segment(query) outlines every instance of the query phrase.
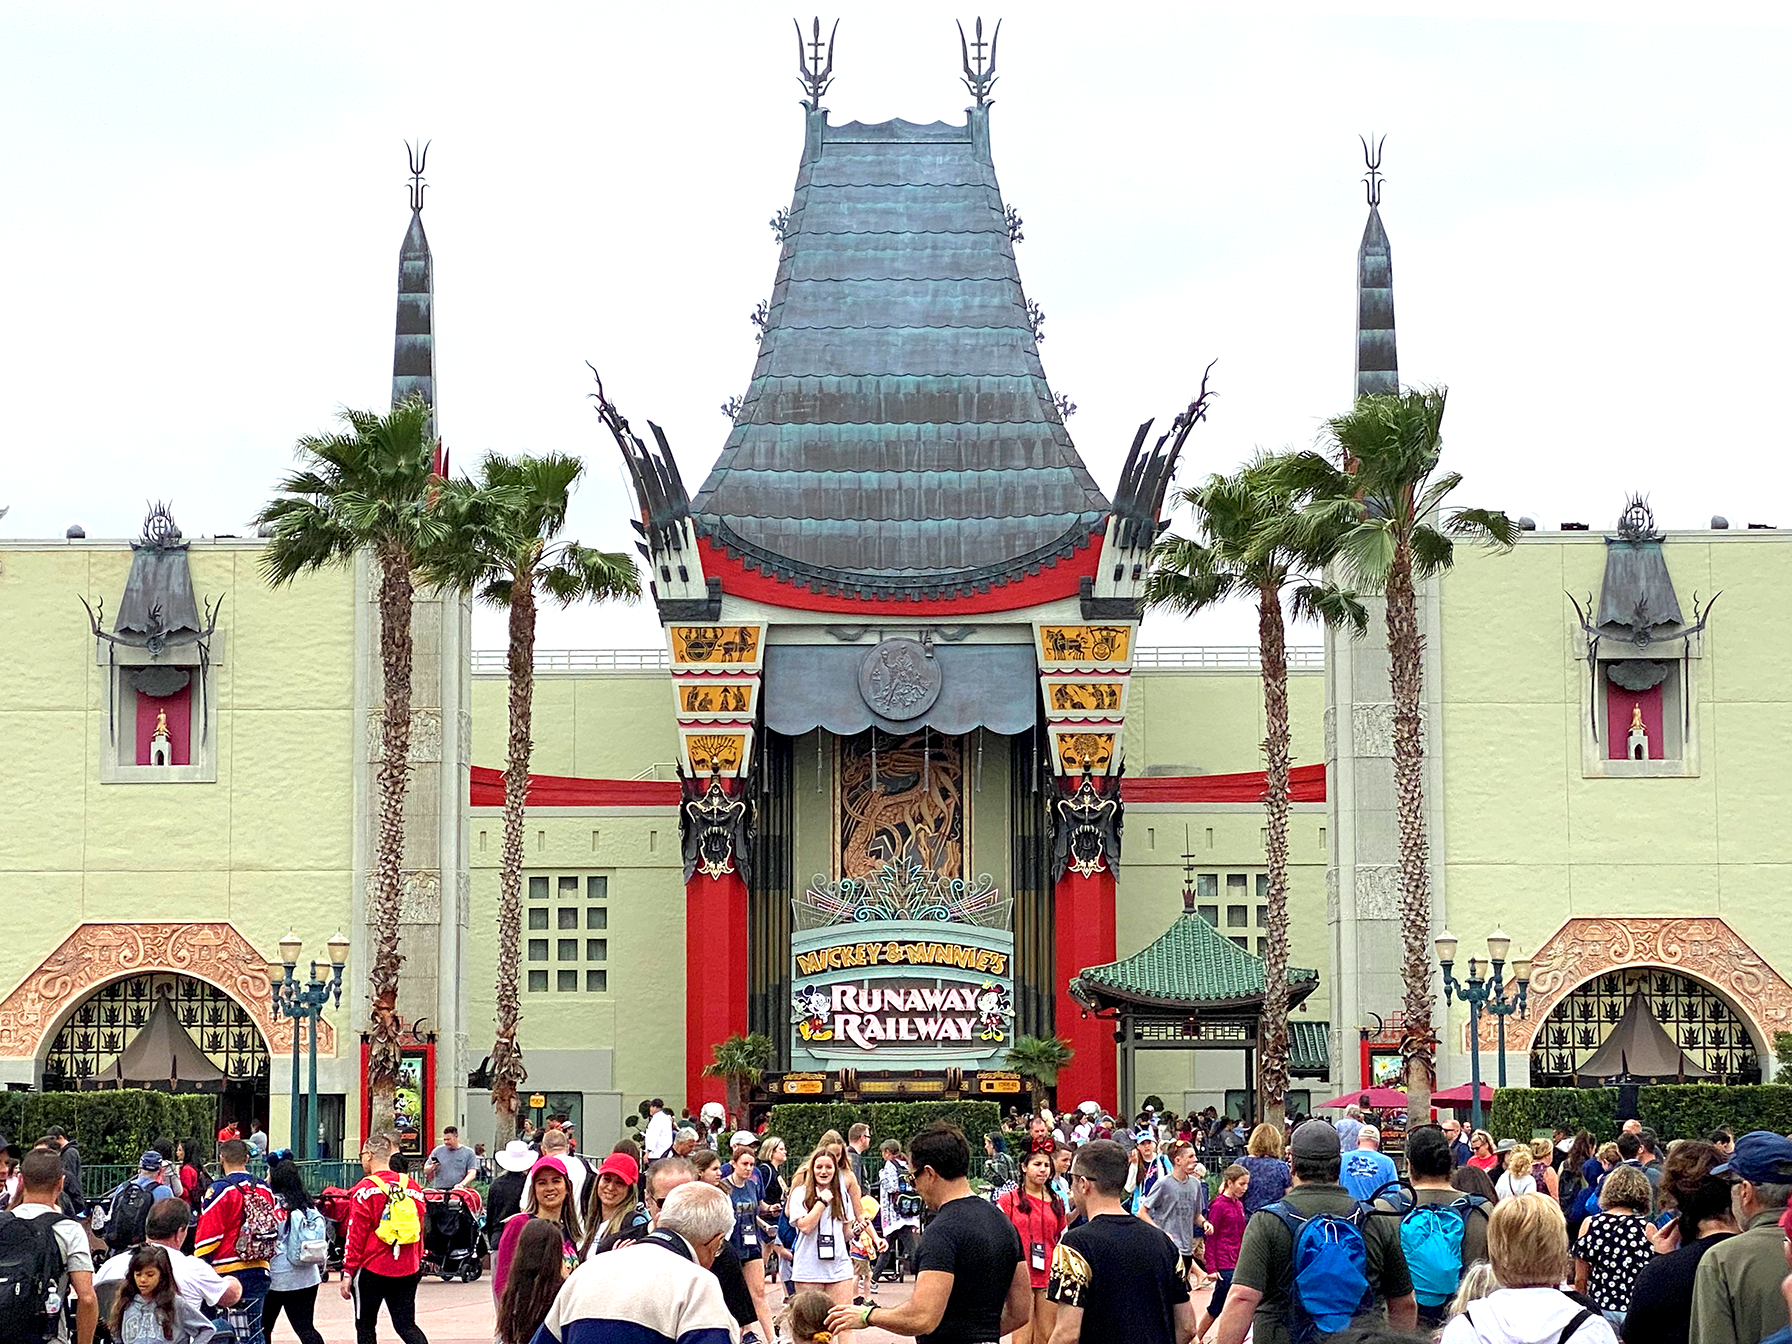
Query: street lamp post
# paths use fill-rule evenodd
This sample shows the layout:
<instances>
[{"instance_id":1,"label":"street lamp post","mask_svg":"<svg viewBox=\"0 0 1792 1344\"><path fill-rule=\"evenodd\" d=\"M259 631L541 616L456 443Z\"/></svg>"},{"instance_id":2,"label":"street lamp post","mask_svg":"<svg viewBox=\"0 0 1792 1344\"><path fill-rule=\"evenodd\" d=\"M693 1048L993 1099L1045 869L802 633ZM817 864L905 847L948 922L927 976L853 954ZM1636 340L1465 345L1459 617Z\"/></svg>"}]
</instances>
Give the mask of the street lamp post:
<instances>
[{"instance_id":1,"label":"street lamp post","mask_svg":"<svg viewBox=\"0 0 1792 1344\"><path fill-rule=\"evenodd\" d=\"M1498 1087L1506 1087L1504 1019L1515 1012L1525 1014L1532 961L1525 956L1512 960L1513 982L1509 996L1504 971L1512 940L1498 928L1487 940L1489 971L1484 977L1478 959L1469 958L1467 983L1457 980L1452 972L1459 940L1446 931L1435 940L1435 948L1442 973L1447 1003L1459 996L1470 1008L1471 1099L1471 1129L1483 1128L1483 1115L1480 1091L1478 1016L1484 1010L1495 1017L1498 1027Z\"/></svg>"},{"instance_id":2,"label":"street lamp post","mask_svg":"<svg viewBox=\"0 0 1792 1344\"><path fill-rule=\"evenodd\" d=\"M313 959L306 982L296 978L296 968L303 943L296 933L290 933L279 942L281 961L268 966L274 1013L294 1019L291 1105L292 1109L291 1146L295 1154L301 1153L306 1160L314 1160L317 1154L318 1126L317 1075L317 1026L327 1001L340 1007L342 975L351 943L339 932L326 943L330 964L328 979L320 975L320 963ZM309 1074L308 1105L301 1111L299 1093L299 1021L309 1022Z\"/></svg>"}]
</instances>

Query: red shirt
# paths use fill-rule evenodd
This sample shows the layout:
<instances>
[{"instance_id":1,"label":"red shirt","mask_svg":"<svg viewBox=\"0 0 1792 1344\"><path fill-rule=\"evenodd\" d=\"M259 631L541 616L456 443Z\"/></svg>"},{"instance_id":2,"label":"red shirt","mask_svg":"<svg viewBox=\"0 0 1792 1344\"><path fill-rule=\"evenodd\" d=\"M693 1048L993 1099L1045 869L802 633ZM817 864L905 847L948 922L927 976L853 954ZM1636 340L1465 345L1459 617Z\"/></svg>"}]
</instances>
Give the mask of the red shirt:
<instances>
[{"instance_id":1,"label":"red shirt","mask_svg":"<svg viewBox=\"0 0 1792 1344\"><path fill-rule=\"evenodd\" d=\"M351 1212L345 1235L343 1274L351 1277L358 1269L388 1277L407 1277L421 1273L422 1241L400 1245L383 1242L374 1234L386 1207L387 1197L381 1187L408 1187L419 1204L419 1218L423 1217L421 1187L407 1177L401 1177L388 1170L382 1170L357 1183L350 1192Z\"/></svg>"},{"instance_id":2,"label":"red shirt","mask_svg":"<svg viewBox=\"0 0 1792 1344\"><path fill-rule=\"evenodd\" d=\"M1066 1216L1055 1209L1050 1198L1028 1197L1028 1210L1022 1211L1019 1207L1020 1190L1016 1188L1005 1193L998 1199L998 1206L1019 1232L1028 1265L1031 1286L1035 1291L1047 1288L1051 1264L1056 1246L1067 1222ZM1035 1244L1043 1247L1043 1257L1032 1254Z\"/></svg>"}]
</instances>

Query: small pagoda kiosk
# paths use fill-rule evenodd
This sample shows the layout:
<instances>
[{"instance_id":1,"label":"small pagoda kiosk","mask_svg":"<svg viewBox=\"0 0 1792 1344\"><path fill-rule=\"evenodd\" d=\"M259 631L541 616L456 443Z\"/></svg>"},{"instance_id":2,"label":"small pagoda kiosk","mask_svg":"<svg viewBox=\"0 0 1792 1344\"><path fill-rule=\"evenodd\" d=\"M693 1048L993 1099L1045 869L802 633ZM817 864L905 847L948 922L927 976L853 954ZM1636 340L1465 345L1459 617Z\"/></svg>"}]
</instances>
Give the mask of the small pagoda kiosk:
<instances>
[{"instance_id":1,"label":"small pagoda kiosk","mask_svg":"<svg viewBox=\"0 0 1792 1344\"><path fill-rule=\"evenodd\" d=\"M1135 1059L1137 1050L1207 1050L1244 1051L1243 1087L1256 1096L1256 1057L1266 981L1264 961L1224 936L1197 911L1193 886L1183 892L1184 909L1169 929L1142 950L1126 958L1085 968L1069 982L1070 997L1094 1016L1113 1020L1120 1050L1119 1105L1129 1117L1137 1108ZM1323 1032L1293 1030L1315 1024L1290 1023L1291 1074L1314 1074L1323 1070ZM1289 967L1289 1009L1300 1006L1318 985L1317 970Z\"/></svg>"}]
</instances>

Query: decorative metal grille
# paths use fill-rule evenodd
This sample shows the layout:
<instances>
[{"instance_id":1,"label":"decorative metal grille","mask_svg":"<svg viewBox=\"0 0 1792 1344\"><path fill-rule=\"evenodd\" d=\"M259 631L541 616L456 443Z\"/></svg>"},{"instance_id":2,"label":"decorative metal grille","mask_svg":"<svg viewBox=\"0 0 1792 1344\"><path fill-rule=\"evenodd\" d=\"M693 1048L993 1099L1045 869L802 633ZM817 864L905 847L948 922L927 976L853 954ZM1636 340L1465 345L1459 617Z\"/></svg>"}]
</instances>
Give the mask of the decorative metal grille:
<instances>
[{"instance_id":1,"label":"decorative metal grille","mask_svg":"<svg viewBox=\"0 0 1792 1344\"><path fill-rule=\"evenodd\" d=\"M1621 1018L1633 994L1640 990L1649 995L1649 1007L1663 1028L1691 1060L1719 1075L1714 1081L1730 1084L1760 1082L1761 1069L1749 1031L1724 1000L1702 983L1689 977L1659 969L1640 968L1606 972L1565 996L1550 1013L1534 1043L1531 1058L1532 1086L1574 1087L1576 1070L1592 1057Z\"/></svg>"},{"instance_id":2,"label":"decorative metal grille","mask_svg":"<svg viewBox=\"0 0 1792 1344\"><path fill-rule=\"evenodd\" d=\"M206 982L172 973L143 974L107 984L83 1002L56 1036L44 1063L45 1090L76 1088L110 1067L148 1020L158 993L167 990L178 1020L202 1051L224 1072L226 1084L266 1082L269 1075L269 1056L265 1041L250 1014L224 991Z\"/></svg>"}]
</instances>

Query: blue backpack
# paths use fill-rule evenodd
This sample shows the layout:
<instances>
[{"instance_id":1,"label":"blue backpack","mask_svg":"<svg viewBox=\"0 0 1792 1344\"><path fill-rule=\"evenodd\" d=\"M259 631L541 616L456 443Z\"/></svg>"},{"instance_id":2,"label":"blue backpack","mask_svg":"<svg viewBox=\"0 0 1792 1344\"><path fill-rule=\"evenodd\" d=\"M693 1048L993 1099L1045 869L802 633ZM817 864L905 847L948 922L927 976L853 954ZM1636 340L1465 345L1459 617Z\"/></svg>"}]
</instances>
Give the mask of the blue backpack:
<instances>
[{"instance_id":1,"label":"blue backpack","mask_svg":"<svg viewBox=\"0 0 1792 1344\"><path fill-rule=\"evenodd\" d=\"M1401 1244L1419 1304L1426 1307L1440 1307L1453 1297L1459 1285L1462 1267L1462 1251L1468 1218L1478 1209L1485 1218L1487 1201L1479 1196L1467 1195L1447 1205L1416 1205L1402 1216L1399 1229Z\"/></svg>"},{"instance_id":2,"label":"blue backpack","mask_svg":"<svg viewBox=\"0 0 1792 1344\"><path fill-rule=\"evenodd\" d=\"M1292 1240L1292 1276L1288 1325L1293 1344L1299 1344L1346 1329L1357 1315L1374 1306L1374 1294L1368 1278L1368 1254L1361 1228L1363 1219L1373 1215L1361 1206L1349 1215L1321 1214L1304 1217L1283 1201L1265 1207L1287 1227Z\"/></svg>"}]
</instances>

